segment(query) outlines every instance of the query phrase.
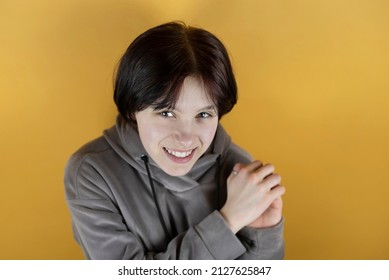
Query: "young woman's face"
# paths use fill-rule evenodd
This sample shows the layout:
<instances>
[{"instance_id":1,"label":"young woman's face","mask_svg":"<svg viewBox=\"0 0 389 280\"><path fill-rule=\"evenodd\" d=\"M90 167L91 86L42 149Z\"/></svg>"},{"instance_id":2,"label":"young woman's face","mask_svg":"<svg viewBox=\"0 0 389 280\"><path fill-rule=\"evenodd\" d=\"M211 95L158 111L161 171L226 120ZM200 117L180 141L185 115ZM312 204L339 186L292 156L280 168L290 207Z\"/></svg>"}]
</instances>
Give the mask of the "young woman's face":
<instances>
[{"instance_id":1,"label":"young woman's face","mask_svg":"<svg viewBox=\"0 0 389 280\"><path fill-rule=\"evenodd\" d=\"M182 176L188 173L196 162L204 153L210 145L215 135L218 124L218 117L217 108L209 99L202 84L198 79L191 77L187 77L182 86L179 98L174 109L165 109L157 111L150 107L135 114L140 138L148 154L158 165L165 173L174 176Z\"/></svg>"}]
</instances>

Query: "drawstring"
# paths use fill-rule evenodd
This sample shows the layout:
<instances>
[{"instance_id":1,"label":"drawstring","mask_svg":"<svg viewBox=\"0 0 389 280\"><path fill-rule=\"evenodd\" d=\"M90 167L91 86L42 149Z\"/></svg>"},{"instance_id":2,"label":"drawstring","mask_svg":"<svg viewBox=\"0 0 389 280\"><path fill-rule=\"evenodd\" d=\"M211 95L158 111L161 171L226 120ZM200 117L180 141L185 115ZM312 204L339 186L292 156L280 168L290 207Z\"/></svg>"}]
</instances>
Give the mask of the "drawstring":
<instances>
[{"instance_id":1,"label":"drawstring","mask_svg":"<svg viewBox=\"0 0 389 280\"><path fill-rule=\"evenodd\" d=\"M165 234L165 238L166 238L168 242L171 238L171 237L168 231L164 220L162 214L159 204L157 200L155 189L151 175L148 162L149 159L147 155L142 155L141 158L144 162L149 180L150 185L152 189L153 196L154 202L156 206L161 224L163 228Z\"/></svg>"},{"instance_id":2,"label":"drawstring","mask_svg":"<svg viewBox=\"0 0 389 280\"><path fill-rule=\"evenodd\" d=\"M171 238L171 237L167 229L167 227L162 215L162 212L160 208L159 204L157 200L155 189L151 175L151 173L149 167L149 159L147 155L142 155L140 159L144 162L147 173L152 191L154 202L158 212L159 218L165 234L167 240L168 242ZM220 195L221 191L220 174L221 170L220 161L220 155L219 155L216 160L216 182L217 186L216 201L216 210L220 210L221 206L221 202Z\"/></svg>"},{"instance_id":3,"label":"drawstring","mask_svg":"<svg viewBox=\"0 0 389 280\"><path fill-rule=\"evenodd\" d=\"M217 185L216 202L216 210L220 210L221 208L221 201L220 196L221 190L221 186L220 179L221 181L220 175L221 169L220 158L221 156L219 155L216 160L217 169L216 172L216 181Z\"/></svg>"}]
</instances>

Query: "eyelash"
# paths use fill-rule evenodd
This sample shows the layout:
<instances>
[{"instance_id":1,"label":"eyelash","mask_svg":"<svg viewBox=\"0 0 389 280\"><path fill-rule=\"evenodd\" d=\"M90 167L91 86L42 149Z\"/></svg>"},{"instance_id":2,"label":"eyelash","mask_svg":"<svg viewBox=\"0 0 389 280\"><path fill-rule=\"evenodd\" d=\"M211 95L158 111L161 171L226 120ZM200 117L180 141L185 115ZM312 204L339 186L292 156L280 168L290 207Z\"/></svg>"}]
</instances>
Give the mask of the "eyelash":
<instances>
[{"instance_id":1,"label":"eyelash","mask_svg":"<svg viewBox=\"0 0 389 280\"><path fill-rule=\"evenodd\" d=\"M161 111L163 112L158 112L158 115L163 116L161 117L168 118L175 117L175 114L171 111ZM199 112L201 113L197 114L196 118L203 119L205 119L213 117L213 114L212 114L208 112Z\"/></svg>"},{"instance_id":2,"label":"eyelash","mask_svg":"<svg viewBox=\"0 0 389 280\"><path fill-rule=\"evenodd\" d=\"M210 118L214 116L210 113L206 112L202 112L198 114L197 117L200 118L204 119L206 118Z\"/></svg>"},{"instance_id":3,"label":"eyelash","mask_svg":"<svg viewBox=\"0 0 389 280\"><path fill-rule=\"evenodd\" d=\"M161 111L163 112L159 112L158 114L165 118L174 117L175 115L173 112L169 111ZM167 115L170 114L171 114L171 116Z\"/></svg>"}]
</instances>

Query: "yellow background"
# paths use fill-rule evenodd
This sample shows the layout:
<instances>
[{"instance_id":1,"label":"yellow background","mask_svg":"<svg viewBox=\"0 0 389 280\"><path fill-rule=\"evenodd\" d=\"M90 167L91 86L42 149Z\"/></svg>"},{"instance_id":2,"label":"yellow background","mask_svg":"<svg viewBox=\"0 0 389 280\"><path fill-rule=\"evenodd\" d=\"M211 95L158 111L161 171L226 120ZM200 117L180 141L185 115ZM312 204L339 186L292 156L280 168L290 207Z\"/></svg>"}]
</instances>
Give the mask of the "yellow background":
<instances>
[{"instance_id":1,"label":"yellow background","mask_svg":"<svg viewBox=\"0 0 389 280\"><path fill-rule=\"evenodd\" d=\"M0 158L0 259L78 259L84 258L72 235L69 214L65 204L63 186L63 169L69 154L113 124L116 112L112 98L112 74L119 58L132 40L146 29L171 20L183 20L189 24L202 27L214 33L225 43L231 55L239 87L240 99L233 112L222 121L236 142L264 162L272 162L282 176L287 190L285 197L286 259L389 259L389 109L389 0L292 0L278 1L258 0L146 1L46 0L24 1L0 0L0 115L1 119Z\"/></svg>"}]
</instances>

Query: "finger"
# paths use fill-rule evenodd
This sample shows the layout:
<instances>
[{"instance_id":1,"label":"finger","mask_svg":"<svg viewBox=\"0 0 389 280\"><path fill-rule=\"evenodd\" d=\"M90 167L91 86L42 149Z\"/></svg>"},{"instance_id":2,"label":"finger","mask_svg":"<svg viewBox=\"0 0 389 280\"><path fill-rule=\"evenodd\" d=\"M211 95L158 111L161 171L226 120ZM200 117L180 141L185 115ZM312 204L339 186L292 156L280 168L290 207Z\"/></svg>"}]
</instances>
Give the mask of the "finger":
<instances>
[{"instance_id":1,"label":"finger","mask_svg":"<svg viewBox=\"0 0 389 280\"><path fill-rule=\"evenodd\" d=\"M262 181L267 177L273 173L275 169L273 165L271 164L267 164L263 166L258 170L256 176L259 181Z\"/></svg>"},{"instance_id":2,"label":"finger","mask_svg":"<svg viewBox=\"0 0 389 280\"><path fill-rule=\"evenodd\" d=\"M244 167L244 164L242 163L236 163L234 166L232 171L237 173Z\"/></svg>"},{"instance_id":3,"label":"finger","mask_svg":"<svg viewBox=\"0 0 389 280\"><path fill-rule=\"evenodd\" d=\"M277 197L271 204L270 207L275 208L282 208L283 205L282 196Z\"/></svg>"},{"instance_id":4,"label":"finger","mask_svg":"<svg viewBox=\"0 0 389 280\"><path fill-rule=\"evenodd\" d=\"M286 190L287 189L283 186L281 185L277 185L279 186L276 186L270 190L270 194L276 199L281 198L281 196L285 194Z\"/></svg>"},{"instance_id":5,"label":"finger","mask_svg":"<svg viewBox=\"0 0 389 280\"><path fill-rule=\"evenodd\" d=\"M227 182L228 182L234 178L238 173L244 165L241 163L236 163L233 168L228 178L227 177Z\"/></svg>"},{"instance_id":6,"label":"finger","mask_svg":"<svg viewBox=\"0 0 389 280\"><path fill-rule=\"evenodd\" d=\"M236 176L241 170L245 173L249 173L261 167L262 166L262 162L258 161L254 161L254 162L248 164L238 163L235 164L232 171L231 170L231 175Z\"/></svg>"},{"instance_id":7,"label":"finger","mask_svg":"<svg viewBox=\"0 0 389 280\"><path fill-rule=\"evenodd\" d=\"M261 180L260 185L264 186L266 189L270 190L275 187L281 183L281 176L278 174L271 174L262 181Z\"/></svg>"},{"instance_id":8,"label":"finger","mask_svg":"<svg viewBox=\"0 0 389 280\"><path fill-rule=\"evenodd\" d=\"M257 160L245 165L241 165L239 171L247 174L251 173L257 170L262 166L262 162Z\"/></svg>"}]
</instances>

